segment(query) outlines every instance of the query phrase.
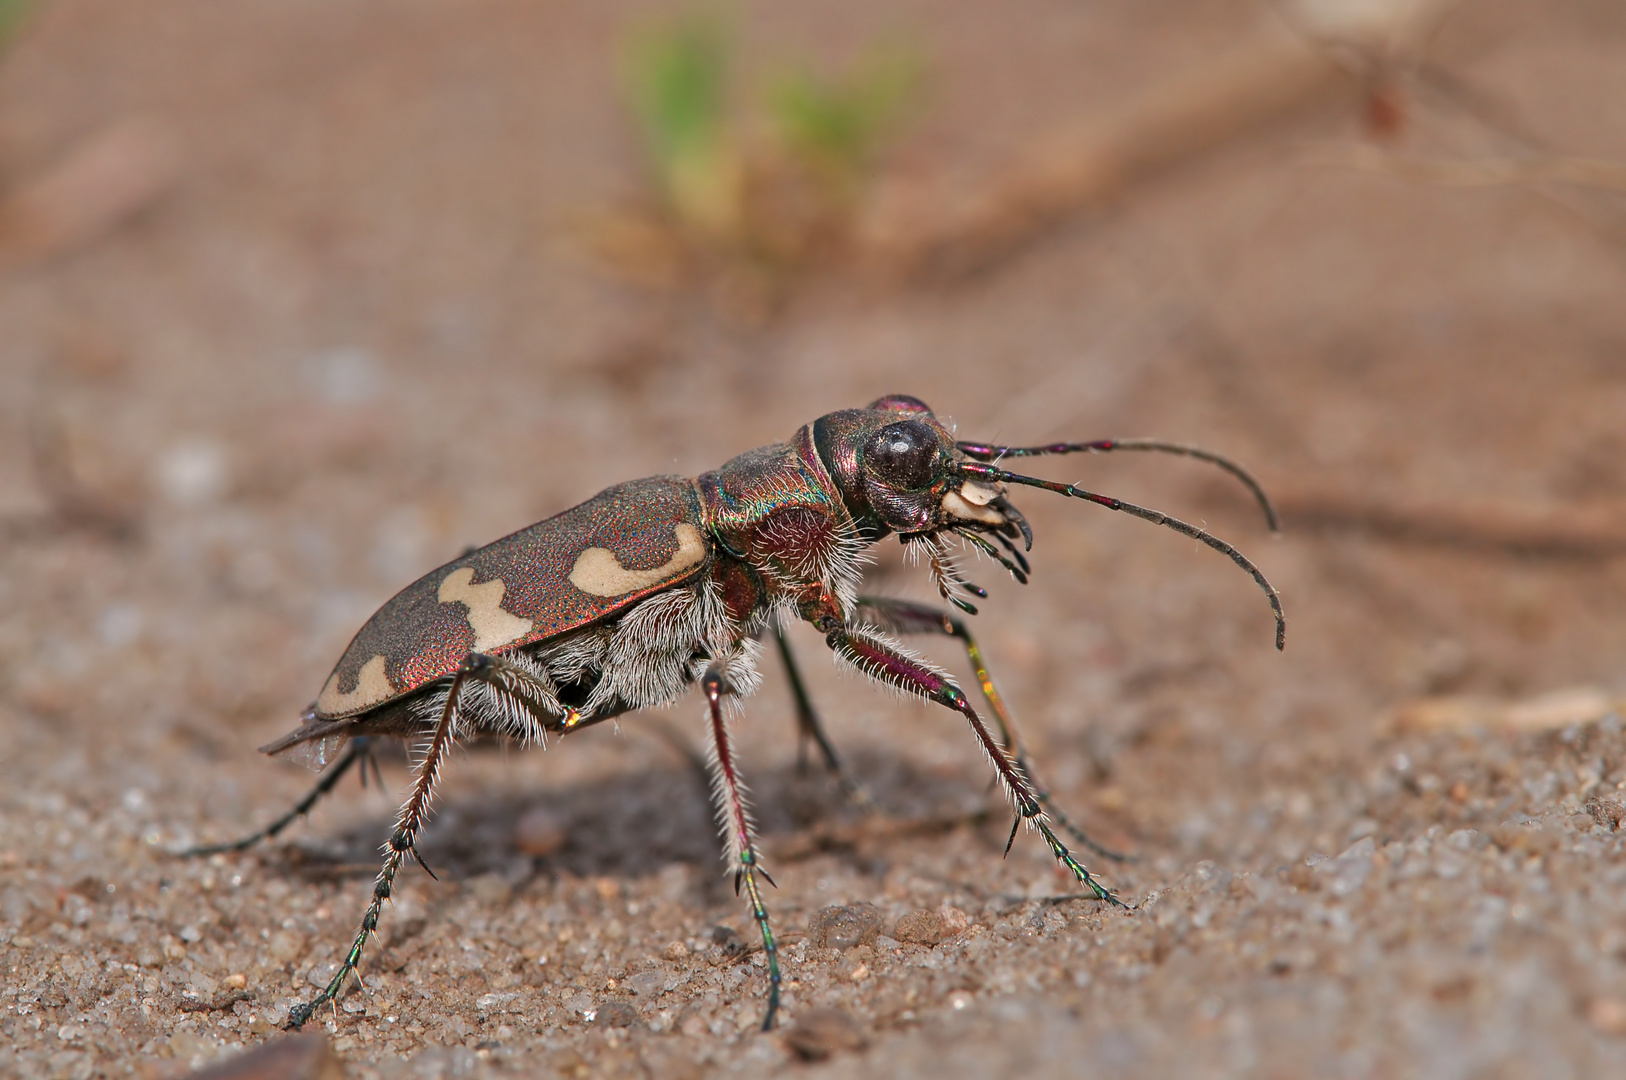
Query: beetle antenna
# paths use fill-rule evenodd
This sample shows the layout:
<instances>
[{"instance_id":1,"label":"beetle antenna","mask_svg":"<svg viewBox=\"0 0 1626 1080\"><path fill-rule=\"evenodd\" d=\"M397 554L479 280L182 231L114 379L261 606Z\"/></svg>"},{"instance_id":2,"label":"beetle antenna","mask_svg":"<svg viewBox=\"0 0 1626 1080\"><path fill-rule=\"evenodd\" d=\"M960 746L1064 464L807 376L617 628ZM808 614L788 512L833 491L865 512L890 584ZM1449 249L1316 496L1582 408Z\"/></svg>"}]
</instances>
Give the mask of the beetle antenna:
<instances>
[{"instance_id":1,"label":"beetle antenna","mask_svg":"<svg viewBox=\"0 0 1626 1080\"><path fill-rule=\"evenodd\" d=\"M1212 464L1232 475L1250 491L1264 514L1270 531L1280 533L1280 517L1260 484L1245 468L1228 458L1196 446L1153 439L1103 439L1086 442L1058 443L1033 447L1009 447L963 441L956 444L958 451L980 462L995 462L1003 458L1027 457L1076 453L1104 453L1114 451L1153 451L1189 457Z\"/></svg>"},{"instance_id":2,"label":"beetle antenna","mask_svg":"<svg viewBox=\"0 0 1626 1080\"><path fill-rule=\"evenodd\" d=\"M1013 473L983 463L963 462L959 468L962 475L984 481L1029 486L1084 500L1109 509L1126 513L1168 528L1201 542L1225 555L1252 577L1267 597L1276 619L1276 647L1281 651L1285 642L1285 617L1277 590L1251 561L1232 545L1197 527L1166 514L1112 497L1088 491L1077 486Z\"/></svg>"}]
</instances>

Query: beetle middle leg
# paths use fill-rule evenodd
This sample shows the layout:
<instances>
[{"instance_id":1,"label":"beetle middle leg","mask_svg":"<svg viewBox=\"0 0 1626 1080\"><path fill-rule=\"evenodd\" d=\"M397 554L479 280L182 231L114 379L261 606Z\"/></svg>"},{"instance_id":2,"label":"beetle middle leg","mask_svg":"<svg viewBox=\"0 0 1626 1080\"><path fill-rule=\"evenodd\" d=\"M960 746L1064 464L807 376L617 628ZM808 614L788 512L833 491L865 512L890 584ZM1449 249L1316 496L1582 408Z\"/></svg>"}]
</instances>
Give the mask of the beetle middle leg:
<instances>
[{"instance_id":1,"label":"beetle middle leg","mask_svg":"<svg viewBox=\"0 0 1626 1080\"><path fill-rule=\"evenodd\" d=\"M406 855L410 852L416 858L416 838L427 818L435 781L447 755L455 741L459 698L469 672L468 661L453 677L441 715L419 764L412 792L398 814L394 829L386 845L384 863L375 881L372 897L351 947L333 978L313 1000L292 1008L286 1027L291 1030L299 1030L323 1003L335 1001L349 978L358 968L362 951L368 938L375 935L383 904L392 894L394 881Z\"/></svg>"},{"instance_id":2,"label":"beetle middle leg","mask_svg":"<svg viewBox=\"0 0 1626 1080\"><path fill-rule=\"evenodd\" d=\"M798 734L797 768L799 773L805 773L807 765L807 745L810 741L818 747L828 771L839 775L842 771L841 763L814 710L783 629L776 625L772 631L789 680L795 704Z\"/></svg>"},{"instance_id":3,"label":"beetle middle leg","mask_svg":"<svg viewBox=\"0 0 1626 1080\"><path fill-rule=\"evenodd\" d=\"M1018 827L1024 819L1041 834L1054 857L1099 899L1124 908L1122 901L1089 873L1051 828L1038 790L956 685L926 664L906 654L875 631L845 624L832 609L821 613L809 611L815 626L826 634L826 642L833 651L872 678L957 711L965 717L1016 806Z\"/></svg>"},{"instance_id":4,"label":"beetle middle leg","mask_svg":"<svg viewBox=\"0 0 1626 1080\"><path fill-rule=\"evenodd\" d=\"M754 845L753 829L722 704L722 695L730 692L721 662L713 661L699 680L707 702L714 749L714 790L729 860L733 863L736 893L743 888L763 939L770 986L767 1010L762 1027L763 1032L773 1029L779 1005L781 980L776 943L757 881L757 873L772 882L760 865L760 859Z\"/></svg>"},{"instance_id":5,"label":"beetle middle leg","mask_svg":"<svg viewBox=\"0 0 1626 1080\"><path fill-rule=\"evenodd\" d=\"M855 618L860 622L900 634L927 633L955 637L964 646L981 689L991 709L1005 749L1037 790L1037 798L1059 826L1081 844L1103 857L1118 862L1132 861L1131 857L1100 845L1068 818L1052 800L1048 789L1036 776L1029 754L1012 717L989 672L980 648L962 618L933 607L905 600L860 596Z\"/></svg>"},{"instance_id":6,"label":"beetle middle leg","mask_svg":"<svg viewBox=\"0 0 1626 1080\"><path fill-rule=\"evenodd\" d=\"M427 820L434 787L445 758L456 741L463 718L462 693L471 680L490 686L504 703L503 714L525 717L525 731L507 733L538 740L548 726L568 727L575 710L567 710L564 720L549 716L539 708L548 689L524 669L494 656L471 652L452 679L438 719L418 765L412 791L396 818L395 826L385 846L385 858L355 940L332 980L314 999L291 1010L287 1026L297 1031L323 1003L335 1001L350 976L356 973L366 940L375 935L383 903L391 897L394 882L405 857L409 854L428 870L416 848L417 838Z\"/></svg>"},{"instance_id":7,"label":"beetle middle leg","mask_svg":"<svg viewBox=\"0 0 1626 1080\"><path fill-rule=\"evenodd\" d=\"M807 767L806 747L810 741L818 747L828 772L834 775L843 793L850 802L858 806L867 806L870 802L869 794L849 773L838 756L814 709L783 629L776 624L773 632L790 683L797 714L798 739L797 772L804 775Z\"/></svg>"}]
</instances>

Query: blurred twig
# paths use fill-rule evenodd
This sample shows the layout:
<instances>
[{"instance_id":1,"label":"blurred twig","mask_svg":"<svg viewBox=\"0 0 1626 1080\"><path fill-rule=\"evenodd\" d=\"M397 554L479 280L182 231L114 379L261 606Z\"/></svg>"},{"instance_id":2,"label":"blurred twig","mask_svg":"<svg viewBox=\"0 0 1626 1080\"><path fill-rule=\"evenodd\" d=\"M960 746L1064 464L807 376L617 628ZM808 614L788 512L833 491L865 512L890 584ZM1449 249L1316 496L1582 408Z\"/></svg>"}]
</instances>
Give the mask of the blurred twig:
<instances>
[{"instance_id":1,"label":"blurred twig","mask_svg":"<svg viewBox=\"0 0 1626 1080\"><path fill-rule=\"evenodd\" d=\"M175 151L167 132L153 121L129 121L109 126L83 140L53 167L0 198L0 274L49 260L90 244L147 207L174 184L178 173Z\"/></svg>"},{"instance_id":2,"label":"blurred twig","mask_svg":"<svg viewBox=\"0 0 1626 1080\"><path fill-rule=\"evenodd\" d=\"M76 472L67 435L61 424L46 417L36 416L29 425L29 441L36 482L48 505L45 512L0 518L0 541L56 536L66 532L81 532L120 542L136 539L141 531L141 516L137 507L116 500L86 485Z\"/></svg>"},{"instance_id":3,"label":"blurred twig","mask_svg":"<svg viewBox=\"0 0 1626 1080\"><path fill-rule=\"evenodd\" d=\"M1407 179L1453 187L1531 185L1550 182L1613 192L1626 192L1626 163L1555 155L1541 155L1479 159L1445 159L1403 155L1367 144L1351 144L1319 148L1303 157L1305 165L1353 168L1362 171L1392 174Z\"/></svg>"},{"instance_id":4,"label":"blurred twig","mask_svg":"<svg viewBox=\"0 0 1626 1080\"><path fill-rule=\"evenodd\" d=\"M957 193L899 181L872 207L863 232L864 248L882 264L904 274L952 278L976 272L1026 244L1071 215L1108 202L1136 183L1309 106L1364 94L1387 64L1415 47L1446 5L1442 0L1299 0L1279 5L1283 18L1269 18L1232 49L1163 83L1131 96L1087 121L1036 140L1009 168L974 192Z\"/></svg>"},{"instance_id":5,"label":"blurred twig","mask_svg":"<svg viewBox=\"0 0 1626 1080\"><path fill-rule=\"evenodd\" d=\"M1606 559L1626 555L1626 505L1536 509L1524 505L1489 502L1444 504L1401 499L1387 494L1381 498L1315 487L1272 491L1287 531L1359 533L1405 543L1560 559Z\"/></svg>"},{"instance_id":6,"label":"blurred twig","mask_svg":"<svg viewBox=\"0 0 1626 1080\"><path fill-rule=\"evenodd\" d=\"M1471 695L1434 696L1411 699L1395 704L1378 716L1375 727L1386 733L1481 730L1520 733L1552 731L1578 724L1592 723L1626 708L1626 700L1595 687L1573 687L1521 699L1493 698Z\"/></svg>"},{"instance_id":7,"label":"blurred twig","mask_svg":"<svg viewBox=\"0 0 1626 1080\"><path fill-rule=\"evenodd\" d=\"M1026 243L1068 215L1110 199L1132 183L1230 139L1240 131L1284 113L1349 82L1344 70L1293 32L1273 23L1231 52L1171 82L1142 92L1082 125L1041 138L984 188L963 196L907 185L890 189L866 220L865 246L884 263L906 273L954 276L975 271Z\"/></svg>"}]
</instances>

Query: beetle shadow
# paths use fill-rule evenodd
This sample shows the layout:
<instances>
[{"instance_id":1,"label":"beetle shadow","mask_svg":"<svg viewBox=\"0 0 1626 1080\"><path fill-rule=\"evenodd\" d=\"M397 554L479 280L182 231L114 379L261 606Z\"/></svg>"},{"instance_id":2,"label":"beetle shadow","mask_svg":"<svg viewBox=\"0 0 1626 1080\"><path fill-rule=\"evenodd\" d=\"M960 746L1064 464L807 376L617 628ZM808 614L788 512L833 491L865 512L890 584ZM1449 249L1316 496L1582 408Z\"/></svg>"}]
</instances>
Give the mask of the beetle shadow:
<instances>
[{"instance_id":1,"label":"beetle shadow","mask_svg":"<svg viewBox=\"0 0 1626 1080\"><path fill-rule=\"evenodd\" d=\"M518 885L536 875L629 878L654 874L676 862L707 868L718 866L722 850L707 776L697 768L672 767L645 769L548 790L464 794L442 802L418 844L425 861L442 879L458 880L495 873ZM769 843L802 835L810 840L798 848L844 852L846 847L827 838L866 821L955 821L972 819L996 804L971 768L955 776L923 771L902 757L877 749L853 754L846 765L868 802L855 801L821 765L811 765L804 771L791 764L758 772L752 779L751 795L759 836ZM315 877L376 872L380 840L389 834L392 816L381 813L342 831L296 842L290 869Z\"/></svg>"}]
</instances>

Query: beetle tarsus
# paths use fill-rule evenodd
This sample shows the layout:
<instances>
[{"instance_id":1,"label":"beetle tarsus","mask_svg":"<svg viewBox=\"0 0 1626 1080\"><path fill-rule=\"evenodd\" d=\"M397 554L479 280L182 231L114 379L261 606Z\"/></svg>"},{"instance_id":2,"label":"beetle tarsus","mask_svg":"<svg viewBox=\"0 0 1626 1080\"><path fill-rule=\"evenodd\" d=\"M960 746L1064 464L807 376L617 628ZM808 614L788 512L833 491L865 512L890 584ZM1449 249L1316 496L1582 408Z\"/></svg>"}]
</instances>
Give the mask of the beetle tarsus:
<instances>
[{"instance_id":1,"label":"beetle tarsus","mask_svg":"<svg viewBox=\"0 0 1626 1080\"><path fill-rule=\"evenodd\" d=\"M415 844L410 850L412 857L431 879L437 881L439 880L438 876L426 862Z\"/></svg>"}]
</instances>

